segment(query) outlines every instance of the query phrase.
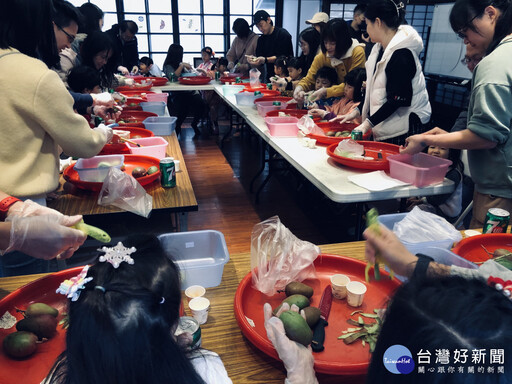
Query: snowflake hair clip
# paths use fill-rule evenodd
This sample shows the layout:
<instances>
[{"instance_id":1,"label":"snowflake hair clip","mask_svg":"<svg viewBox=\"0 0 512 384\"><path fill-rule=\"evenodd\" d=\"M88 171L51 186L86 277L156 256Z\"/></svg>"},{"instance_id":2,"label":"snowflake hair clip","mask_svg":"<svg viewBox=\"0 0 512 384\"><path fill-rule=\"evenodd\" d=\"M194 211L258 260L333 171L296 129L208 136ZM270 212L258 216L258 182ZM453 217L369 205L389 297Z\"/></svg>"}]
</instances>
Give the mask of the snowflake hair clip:
<instances>
[{"instance_id":1,"label":"snowflake hair clip","mask_svg":"<svg viewBox=\"0 0 512 384\"><path fill-rule=\"evenodd\" d=\"M112 247L108 247L104 246L97 251L105 252L105 255L100 256L99 261L102 262L107 262L111 263L116 270L122 262L126 262L131 265L133 265L134 261L130 255L136 251L135 247L128 248L123 245L121 241L116 246Z\"/></svg>"},{"instance_id":2,"label":"snowflake hair clip","mask_svg":"<svg viewBox=\"0 0 512 384\"><path fill-rule=\"evenodd\" d=\"M77 301L79 297L81 290L84 289L85 284L94 279L91 277L86 277L89 269L89 265L86 265L78 275L62 282L56 292L64 295L72 301Z\"/></svg>"}]
</instances>

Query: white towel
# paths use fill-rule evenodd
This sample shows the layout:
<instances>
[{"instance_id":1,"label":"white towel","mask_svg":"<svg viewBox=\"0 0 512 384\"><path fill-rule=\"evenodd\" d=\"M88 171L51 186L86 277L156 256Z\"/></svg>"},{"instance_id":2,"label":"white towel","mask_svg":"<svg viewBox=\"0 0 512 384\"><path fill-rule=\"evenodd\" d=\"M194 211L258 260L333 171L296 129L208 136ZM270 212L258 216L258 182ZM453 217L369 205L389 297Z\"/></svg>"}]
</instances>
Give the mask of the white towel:
<instances>
[{"instance_id":1,"label":"white towel","mask_svg":"<svg viewBox=\"0 0 512 384\"><path fill-rule=\"evenodd\" d=\"M410 185L411 184L390 177L383 171L375 171L373 172L348 176L348 180L370 191L380 191L388 189Z\"/></svg>"}]
</instances>

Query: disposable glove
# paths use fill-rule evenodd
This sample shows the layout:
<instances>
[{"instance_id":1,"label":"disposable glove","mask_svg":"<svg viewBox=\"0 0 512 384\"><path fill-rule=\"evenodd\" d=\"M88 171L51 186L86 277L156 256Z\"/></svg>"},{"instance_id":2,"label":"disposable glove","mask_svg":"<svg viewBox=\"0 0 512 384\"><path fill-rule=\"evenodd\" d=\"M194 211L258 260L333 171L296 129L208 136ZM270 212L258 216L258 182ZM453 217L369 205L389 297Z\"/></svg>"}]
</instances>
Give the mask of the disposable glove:
<instances>
[{"instance_id":1,"label":"disposable glove","mask_svg":"<svg viewBox=\"0 0 512 384\"><path fill-rule=\"evenodd\" d=\"M139 70L138 65L137 67L136 65L132 67L131 73L136 74L140 71Z\"/></svg>"},{"instance_id":2,"label":"disposable glove","mask_svg":"<svg viewBox=\"0 0 512 384\"><path fill-rule=\"evenodd\" d=\"M118 66L117 70L123 74L124 76L128 76L130 74L127 68L123 66Z\"/></svg>"},{"instance_id":3,"label":"disposable glove","mask_svg":"<svg viewBox=\"0 0 512 384\"><path fill-rule=\"evenodd\" d=\"M293 98L298 102L300 102L304 101L305 93L303 88L299 85L297 85L295 89L293 94Z\"/></svg>"},{"instance_id":4,"label":"disposable glove","mask_svg":"<svg viewBox=\"0 0 512 384\"><path fill-rule=\"evenodd\" d=\"M81 231L67 227L61 223L69 224L69 217L64 216L60 217L52 215L47 215L43 216L31 216L27 217L13 216L10 221L11 225L9 246L2 254L13 251L19 251L36 258L48 260L55 258L64 259L71 257L74 252L83 244L87 236Z\"/></svg>"},{"instance_id":5,"label":"disposable glove","mask_svg":"<svg viewBox=\"0 0 512 384\"><path fill-rule=\"evenodd\" d=\"M125 78L123 81L124 85L129 86L133 86L135 84L135 80L132 78Z\"/></svg>"},{"instance_id":6,"label":"disposable glove","mask_svg":"<svg viewBox=\"0 0 512 384\"><path fill-rule=\"evenodd\" d=\"M92 130L99 132L104 136L106 141L105 142L107 143L111 141L113 136L113 132L112 128L108 127L103 124L100 124L100 125Z\"/></svg>"},{"instance_id":7,"label":"disposable glove","mask_svg":"<svg viewBox=\"0 0 512 384\"><path fill-rule=\"evenodd\" d=\"M326 97L327 93L327 88L326 88L323 87L318 90L314 91L309 97L309 101L312 102L314 102L320 99L322 99Z\"/></svg>"},{"instance_id":8,"label":"disposable glove","mask_svg":"<svg viewBox=\"0 0 512 384\"><path fill-rule=\"evenodd\" d=\"M235 66L236 65L232 62L229 62L227 66L227 67L228 70L232 70Z\"/></svg>"},{"instance_id":9,"label":"disposable glove","mask_svg":"<svg viewBox=\"0 0 512 384\"><path fill-rule=\"evenodd\" d=\"M93 106L107 106L105 107L110 108L114 107L115 103L115 102L112 96L109 92L102 92L104 93L95 94L91 94L91 95L93 99Z\"/></svg>"},{"instance_id":10,"label":"disposable glove","mask_svg":"<svg viewBox=\"0 0 512 384\"><path fill-rule=\"evenodd\" d=\"M360 116L360 112L358 108L354 108L352 111L344 115L339 115L334 118L330 120L330 122L334 122L338 121L340 124L343 123L349 122L356 118Z\"/></svg>"},{"instance_id":11,"label":"disposable glove","mask_svg":"<svg viewBox=\"0 0 512 384\"><path fill-rule=\"evenodd\" d=\"M5 221L11 221L15 216L22 217L45 216L52 216L56 217L61 225L67 226L71 226L76 224L82 219L82 215L68 216L61 213L55 210L39 204L29 199L22 202L17 202L10 207Z\"/></svg>"},{"instance_id":12,"label":"disposable glove","mask_svg":"<svg viewBox=\"0 0 512 384\"><path fill-rule=\"evenodd\" d=\"M263 65L265 62L265 57L261 56L259 57L253 58L253 60L252 64L261 65Z\"/></svg>"},{"instance_id":13,"label":"disposable glove","mask_svg":"<svg viewBox=\"0 0 512 384\"><path fill-rule=\"evenodd\" d=\"M321 118L325 117L329 112L328 111L316 108L312 109L311 108L308 112L308 114L315 116L317 116Z\"/></svg>"},{"instance_id":14,"label":"disposable glove","mask_svg":"<svg viewBox=\"0 0 512 384\"><path fill-rule=\"evenodd\" d=\"M372 125L370 121L367 118L363 123L355 128L354 129L353 131L360 131L364 134L363 135L367 133L368 131L372 129Z\"/></svg>"},{"instance_id":15,"label":"disposable glove","mask_svg":"<svg viewBox=\"0 0 512 384\"><path fill-rule=\"evenodd\" d=\"M265 303L264 310L265 328L267 332L267 336L274 346L280 358L283 362L287 373L287 378L285 383L296 384L318 384L313 367L314 363L314 359L312 354L311 347L306 347L289 339L286 335L282 321L277 317L272 316L272 309L269 303ZM281 308L278 315L282 312L291 309L286 302ZM298 307L292 304L292 310L298 311ZM304 316L303 311L301 314Z\"/></svg>"},{"instance_id":16,"label":"disposable glove","mask_svg":"<svg viewBox=\"0 0 512 384\"><path fill-rule=\"evenodd\" d=\"M106 121L115 120L119 117L122 111L122 107L116 107L116 109L115 110L111 108L104 106L99 105L101 106L94 106L92 111L94 115L96 115L100 117Z\"/></svg>"}]
</instances>

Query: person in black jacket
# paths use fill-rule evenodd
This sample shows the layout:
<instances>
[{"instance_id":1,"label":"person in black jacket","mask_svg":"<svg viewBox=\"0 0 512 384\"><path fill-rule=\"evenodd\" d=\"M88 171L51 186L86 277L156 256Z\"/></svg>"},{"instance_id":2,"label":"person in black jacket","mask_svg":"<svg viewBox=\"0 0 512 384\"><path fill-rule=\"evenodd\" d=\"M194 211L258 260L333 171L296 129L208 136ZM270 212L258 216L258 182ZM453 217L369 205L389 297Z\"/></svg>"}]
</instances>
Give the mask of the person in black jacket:
<instances>
[{"instance_id":1,"label":"person in black jacket","mask_svg":"<svg viewBox=\"0 0 512 384\"><path fill-rule=\"evenodd\" d=\"M138 54L138 44L136 34L138 31L138 27L136 23L130 20L125 20L118 24L115 25L107 32L115 43L118 55L117 70L124 75L128 75L130 72L137 73L139 61Z\"/></svg>"}]
</instances>

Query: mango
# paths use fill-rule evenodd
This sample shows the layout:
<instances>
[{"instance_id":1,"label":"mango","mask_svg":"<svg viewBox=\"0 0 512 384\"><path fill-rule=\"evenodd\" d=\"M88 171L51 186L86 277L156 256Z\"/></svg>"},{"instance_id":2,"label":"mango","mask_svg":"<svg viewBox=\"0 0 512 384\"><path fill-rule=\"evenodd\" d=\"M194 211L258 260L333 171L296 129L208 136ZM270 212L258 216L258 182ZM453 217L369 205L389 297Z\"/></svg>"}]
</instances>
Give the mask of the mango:
<instances>
[{"instance_id":1,"label":"mango","mask_svg":"<svg viewBox=\"0 0 512 384\"><path fill-rule=\"evenodd\" d=\"M283 300L281 304L275 309L274 308L273 314L276 315L279 310L284 303L289 303L290 307L294 304L301 309L302 309L310 305L310 301L309 300L306 296L298 294L295 294L290 296Z\"/></svg>"},{"instance_id":2,"label":"mango","mask_svg":"<svg viewBox=\"0 0 512 384\"><path fill-rule=\"evenodd\" d=\"M296 294L306 296L309 300L313 295L313 288L303 283L294 281L287 284L284 291L287 297L291 296ZM278 290L278 292L283 292L282 290Z\"/></svg>"},{"instance_id":3,"label":"mango","mask_svg":"<svg viewBox=\"0 0 512 384\"><path fill-rule=\"evenodd\" d=\"M56 333L56 328L59 321L53 316L48 314L38 315L39 316L28 317L19 321L16 325L16 329L19 331L25 331L34 333L39 339L44 338L52 338Z\"/></svg>"},{"instance_id":4,"label":"mango","mask_svg":"<svg viewBox=\"0 0 512 384\"><path fill-rule=\"evenodd\" d=\"M313 333L306 321L299 313L292 311L286 311L281 314L279 318L283 323L286 335L292 340L305 346L308 346L311 342L313 338Z\"/></svg>"},{"instance_id":5,"label":"mango","mask_svg":"<svg viewBox=\"0 0 512 384\"><path fill-rule=\"evenodd\" d=\"M37 340L37 336L30 332L21 331L12 333L6 336L3 342L3 347L6 354L11 357L16 358L22 358L27 357L33 354L36 350L37 346L36 342Z\"/></svg>"},{"instance_id":6,"label":"mango","mask_svg":"<svg viewBox=\"0 0 512 384\"><path fill-rule=\"evenodd\" d=\"M48 305L44 303L33 303L29 305L25 311L25 316L27 317L31 317L46 314L53 315L51 316L57 317L59 313L57 309Z\"/></svg>"},{"instance_id":7,"label":"mango","mask_svg":"<svg viewBox=\"0 0 512 384\"><path fill-rule=\"evenodd\" d=\"M152 166L148 168L147 173L149 175L150 175L159 171L158 167L154 166Z\"/></svg>"},{"instance_id":8,"label":"mango","mask_svg":"<svg viewBox=\"0 0 512 384\"><path fill-rule=\"evenodd\" d=\"M310 328L314 327L318 321L321 313L319 308L310 306L303 309L306 317L306 321Z\"/></svg>"}]
</instances>

